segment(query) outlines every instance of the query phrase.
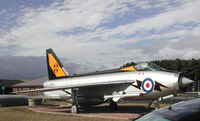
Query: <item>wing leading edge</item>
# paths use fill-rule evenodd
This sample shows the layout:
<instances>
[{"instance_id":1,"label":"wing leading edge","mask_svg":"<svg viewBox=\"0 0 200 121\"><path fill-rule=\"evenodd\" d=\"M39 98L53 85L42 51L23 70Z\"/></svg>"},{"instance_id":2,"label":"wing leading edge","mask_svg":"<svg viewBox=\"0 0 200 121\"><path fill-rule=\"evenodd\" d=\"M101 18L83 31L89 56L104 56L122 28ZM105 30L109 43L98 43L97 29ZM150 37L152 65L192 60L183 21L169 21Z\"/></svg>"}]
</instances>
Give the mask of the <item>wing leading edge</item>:
<instances>
[{"instance_id":1,"label":"wing leading edge","mask_svg":"<svg viewBox=\"0 0 200 121\"><path fill-rule=\"evenodd\" d=\"M101 82L97 82L93 83L93 82L81 84L76 84L70 85L70 84L66 86L62 86L49 88L43 88L31 90L20 91L12 92L15 93L23 93L38 92L52 91L59 90L63 90L77 88L84 87L95 86L108 85L123 84L131 84L135 82L134 80L116 80L118 81L113 81Z\"/></svg>"}]
</instances>

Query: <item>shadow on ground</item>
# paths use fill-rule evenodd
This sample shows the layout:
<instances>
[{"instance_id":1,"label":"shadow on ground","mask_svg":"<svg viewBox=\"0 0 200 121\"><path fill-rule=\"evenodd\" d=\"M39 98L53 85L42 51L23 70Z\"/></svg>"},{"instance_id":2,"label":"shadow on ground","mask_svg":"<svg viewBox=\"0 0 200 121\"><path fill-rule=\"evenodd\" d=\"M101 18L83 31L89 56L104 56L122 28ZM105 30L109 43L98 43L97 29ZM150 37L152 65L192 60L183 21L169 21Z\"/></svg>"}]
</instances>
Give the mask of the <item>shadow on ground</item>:
<instances>
[{"instance_id":1,"label":"shadow on ground","mask_svg":"<svg viewBox=\"0 0 200 121\"><path fill-rule=\"evenodd\" d=\"M131 113L143 115L152 111L153 109L154 111L154 108L150 108L148 109L144 106L119 106L117 111L113 112L112 110L111 112L109 106L99 106L97 107L84 107L80 108L80 113L86 114L93 113L97 113L95 114L102 113ZM54 108L60 109L64 109L66 110L59 111L57 112L61 112L70 113L71 107L69 106L66 106L62 107L51 107Z\"/></svg>"}]
</instances>

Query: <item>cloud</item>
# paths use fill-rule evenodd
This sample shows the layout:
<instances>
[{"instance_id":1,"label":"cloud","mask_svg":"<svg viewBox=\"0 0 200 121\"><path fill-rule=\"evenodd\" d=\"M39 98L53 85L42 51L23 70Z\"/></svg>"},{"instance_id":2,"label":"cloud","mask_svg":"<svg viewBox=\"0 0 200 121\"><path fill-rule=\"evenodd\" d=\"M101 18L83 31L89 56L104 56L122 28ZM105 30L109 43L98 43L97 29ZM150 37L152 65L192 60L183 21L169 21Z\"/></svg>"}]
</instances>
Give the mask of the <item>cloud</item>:
<instances>
[{"instance_id":1,"label":"cloud","mask_svg":"<svg viewBox=\"0 0 200 121\"><path fill-rule=\"evenodd\" d=\"M153 7L150 5L150 1L143 1L135 3L135 6L138 7L142 8L143 9L147 9Z\"/></svg>"},{"instance_id":2,"label":"cloud","mask_svg":"<svg viewBox=\"0 0 200 121\"><path fill-rule=\"evenodd\" d=\"M191 36L193 37L189 37L176 41L171 43L171 46L175 49L179 50L183 49L187 49L200 50L199 46L200 44L200 36Z\"/></svg>"},{"instance_id":3,"label":"cloud","mask_svg":"<svg viewBox=\"0 0 200 121\"><path fill-rule=\"evenodd\" d=\"M200 51L196 45L199 43L193 39L194 38L198 39L200 27L200 2L195 0L190 1L184 0L148 2L148 0L141 1L135 0L117 0L101 1L87 0L85 1L77 0L71 1L55 2L48 6L41 6L37 8L32 8L24 6L18 13L20 14L16 21L17 24L8 31L0 31L0 37L2 41L0 41L1 55L30 56L38 57L39 56L45 56L45 49L49 48L53 48L58 56L58 57L67 58L68 62L72 62L76 65L69 67L80 72L96 70L100 70L108 68L115 68L120 66L127 62L133 61L148 60L158 58L182 57L187 58L198 57L194 54ZM188 46L183 43L186 43L190 46ZM184 50L180 48L186 48Z\"/></svg>"},{"instance_id":4,"label":"cloud","mask_svg":"<svg viewBox=\"0 0 200 121\"><path fill-rule=\"evenodd\" d=\"M51 5L50 7L34 9L30 8L22 11L25 14L18 19L18 23L22 24L21 29L27 29L30 31L35 32L39 32L36 30L42 30L38 33L42 32L49 33L53 32L66 31L70 31L74 29L79 27L88 30L92 30L99 25L103 23L105 23L111 20L112 20L115 15L119 15L127 11L128 7L120 1L118 2L114 1L110 1L102 3L101 1L95 1L89 0L87 1L76 0L72 1L66 1L58 5L56 4ZM30 27L32 28L27 28Z\"/></svg>"},{"instance_id":5,"label":"cloud","mask_svg":"<svg viewBox=\"0 0 200 121\"><path fill-rule=\"evenodd\" d=\"M18 41L14 38L17 38L8 32L1 30L0 31L0 39L1 37L0 46L14 45L12 44L16 41Z\"/></svg>"},{"instance_id":6,"label":"cloud","mask_svg":"<svg viewBox=\"0 0 200 121\"><path fill-rule=\"evenodd\" d=\"M3 79L30 79L43 77L48 75L47 74L45 62L45 58L43 57L32 57L14 56L1 56L0 71L0 78Z\"/></svg>"},{"instance_id":7,"label":"cloud","mask_svg":"<svg viewBox=\"0 0 200 121\"><path fill-rule=\"evenodd\" d=\"M6 10L4 9L2 10L0 10L0 16L4 14L5 12L6 14Z\"/></svg>"},{"instance_id":8,"label":"cloud","mask_svg":"<svg viewBox=\"0 0 200 121\"><path fill-rule=\"evenodd\" d=\"M97 42L96 44L95 39L98 39L101 35L96 31L98 26L112 21L114 17L119 16L121 17L125 12L129 10L128 5L131 1L125 1L127 2L119 1L108 1L103 3L100 1L86 1L82 2L78 0L79 1L68 1L61 4L54 4L48 7L44 7L36 9L32 8L27 8L22 10L23 15L17 19L18 23L18 26L11 29L11 34L16 36L18 40L14 43L21 48L16 55L22 55L41 56L41 54L45 49L50 47L55 48L60 48L68 52L62 55L72 56L73 60L80 60L80 57L77 56L79 54L87 56L90 55L95 58L98 53L102 53L102 47L107 47L107 51L110 47L109 42L107 45L103 43ZM72 33L78 29L83 30L83 32L75 35L71 34L61 35L58 33ZM75 52L76 57L73 57ZM89 59L89 57L84 57Z\"/></svg>"},{"instance_id":9,"label":"cloud","mask_svg":"<svg viewBox=\"0 0 200 121\"><path fill-rule=\"evenodd\" d=\"M200 45L200 36L191 36L193 37L188 37L183 39L177 40L179 41L173 42L171 43L171 47L174 51L176 53L180 53L180 58L188 59L193 58L200 58L200 55L197 53L200 53L200 49L198 45Z\"/></svg>"},{"instance_id":10,"label":"cloud","mask_svg":"<svg viewBox=\"0 0 200 121\"><path fill-rule=\"evenodd\" d=\"M42 56L38 57L32 56L26 56L28 57L22 56L1 56L0 59L1 60L0 67L0 79L35 79L39 78L46 77L48 76L47 71L46 61L46 57ZM65 59L61 59L62 62L66 69L72 74L86 73L91 71L91 67L89 66L81 65L68 61L70 60Z\"/></svg>"},{"instance_id":11,"label":"cloud","mask_svg":"<svg viewBox=\"0 0 200 121\"><path fill-rule=\"evenodd\" d=\"M109 33L109 36L116 34L125 35L129 35L137 33L145 33L153 30L158 32L158 33L162 30L175 25L180 25L184 23L191 23L189 22L199 23L200 17L200 15L198 14L200 7L199 9L200 2L198 1L190 3L191 2L189 2L182 5L178 7L172 8L167 11L161 13L153 16L149 18L142 19L132 23L124 25L122 25L109 31L107 34ZM143 34L138 34L141 35Z\"/></svg>"},{"instance_id":12,"label":"cloud","mask_svg":"<svg viewBox=\"0 0 200 121\"><path fill-rule=\"evenodd\" d=\"M163 41L155 42L142 46L135 46L133 47L137 49L142 51L139 52L144 56L148 57L150 58L146 58L147 60L164 59L176 59L174 58L189 59L193 58L197 59L200 58L200 55L196 53L200 53L200 47L199 49L200 41L199 36L191 36L193 37L189 37L182 39L173 40Z\"/></svg>"}]
</instances>

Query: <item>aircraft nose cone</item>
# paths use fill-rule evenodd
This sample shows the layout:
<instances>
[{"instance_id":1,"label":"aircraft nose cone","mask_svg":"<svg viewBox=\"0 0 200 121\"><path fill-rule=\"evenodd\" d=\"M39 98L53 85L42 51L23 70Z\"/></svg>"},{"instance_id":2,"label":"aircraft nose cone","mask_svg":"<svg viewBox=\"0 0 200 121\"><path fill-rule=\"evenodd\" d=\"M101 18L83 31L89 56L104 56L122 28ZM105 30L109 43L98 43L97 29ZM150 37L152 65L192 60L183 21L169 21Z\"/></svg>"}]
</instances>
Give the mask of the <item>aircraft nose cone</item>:
<instances>
[{"instance_id":1,"label":"aircraft nose cone","mask_svg":"<svg viewBox=\"0 0 200 121\"><path fill-rule=\"evenodd\" d=\"M193 81L185 77L182 77L181 79L180 77L179 84L182 88L187 86L188 84L193 83Z\"/></svg>"},{"instance_id":2,"label":"aircraft nose cone","mask_svg":"<svg viewBox=\"0 0 200 121\"><path fill-rule=\"evenodd\" d=\"M193 81L185 77L183 77L182 80L183 85L187 85L188 84L193 83Z\"/></svg>"}]
</instances>

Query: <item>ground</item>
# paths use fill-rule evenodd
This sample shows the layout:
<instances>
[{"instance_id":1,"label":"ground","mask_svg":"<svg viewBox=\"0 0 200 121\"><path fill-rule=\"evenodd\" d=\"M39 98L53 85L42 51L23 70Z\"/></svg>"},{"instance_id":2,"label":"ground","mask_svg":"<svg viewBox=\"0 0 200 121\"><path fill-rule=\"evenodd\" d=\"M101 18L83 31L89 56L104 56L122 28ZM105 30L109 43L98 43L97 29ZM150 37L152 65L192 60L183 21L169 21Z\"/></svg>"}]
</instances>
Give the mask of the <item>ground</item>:
<instances>
[{"instance_id":1,"label":"ground","mask_svg":"<svg viewBox=\"0 0 200 121\"><path fill-rule=\"evenodd\" d=\"M0 107L0 116L2 121L53 121L77 121L75 120L82 121L117 121L125 121L133 119L145 114L153 110L153 108L149 109L146 109L146 104L120 104L117 112L113 112L109 111L108 104L103 104L105 105L102 105L90 108L81 108L80 113L81 114L72 115L70 112L70 107L65 105L60 106L56 105L49 105L30 107L26 106L4 107ZM161 105L162 107L167 105Z\"/></svg>"}]
</instances>

